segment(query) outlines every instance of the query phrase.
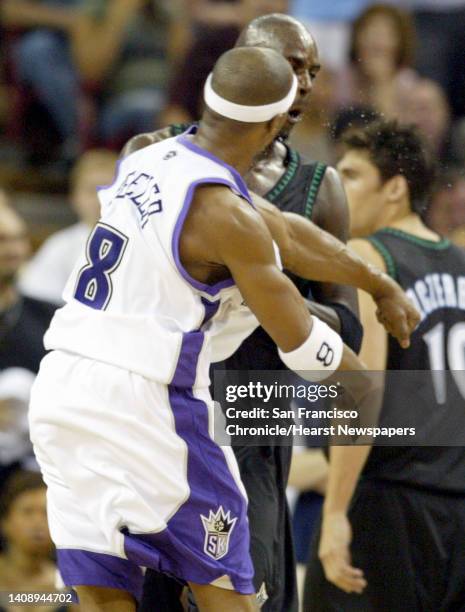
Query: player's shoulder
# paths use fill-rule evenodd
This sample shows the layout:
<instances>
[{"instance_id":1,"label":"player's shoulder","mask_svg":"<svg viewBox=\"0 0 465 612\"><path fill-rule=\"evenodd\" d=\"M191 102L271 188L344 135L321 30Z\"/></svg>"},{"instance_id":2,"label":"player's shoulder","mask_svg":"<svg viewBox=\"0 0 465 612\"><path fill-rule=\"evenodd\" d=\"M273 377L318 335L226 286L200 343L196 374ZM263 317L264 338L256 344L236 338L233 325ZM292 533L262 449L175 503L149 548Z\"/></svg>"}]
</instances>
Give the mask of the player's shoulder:
<instances>
[{"instance_id":1,"label":"player's shoulder","mask_svg":"<svg viewBox=\"0 0 465 612\"><path fill-rule=\"evenodd\" d=\"M228 185L216 182L212 178L212 182L205 182L196 186L193 201L194 206L201 207L203 211L215 218L221 219L224 224L239 223L244 220L257 217L257 212L252 204L243 197L237 193Z\"/></svg>"},{"instance_id":2,"label":"player's shoulder","mask_svg":"<svg viewBox=\"0 0 465 612\"><path fill-rule=\"evenodd\" d=\"M206 232L214 236L215 242L221 242L247 240L263 228L263 221L253 205L227 186L213 183L208 183L197 186L190 209L199 219Z\"/></svg>"},{"instance_id":3,"label":"player's shoulder","mask_svg":"<svg viewBox=\"0 0 465 612\"><path fill-rule=\"evenodd\" d=\"M344 189L340 175L336 168L332 166L324 166L321 177L319 186L319 190L317 199L327 202L345 203L346 202Z\"/></svg>"},{"instance_id":4,"label":"player's shoulder","mask_svg":"<svg viewBox=\"0 0 465 612\"><path fill-rule=\"evenodd\" d=\"M384 271L386 271L386 266L384 258L379 251L369 239L361 238L357 238L349 241L348 246L358 254L362 259L371 264L374 265Z\"/></svg>"}]
</instances>

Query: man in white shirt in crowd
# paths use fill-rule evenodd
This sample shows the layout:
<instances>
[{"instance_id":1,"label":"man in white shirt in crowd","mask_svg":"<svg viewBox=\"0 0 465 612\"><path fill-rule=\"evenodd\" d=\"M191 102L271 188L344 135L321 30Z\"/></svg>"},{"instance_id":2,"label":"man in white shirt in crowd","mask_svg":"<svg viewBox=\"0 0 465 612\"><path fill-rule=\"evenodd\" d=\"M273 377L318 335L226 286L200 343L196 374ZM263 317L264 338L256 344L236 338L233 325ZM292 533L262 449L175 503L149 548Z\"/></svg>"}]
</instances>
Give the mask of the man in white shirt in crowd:
<instances>
[{"instance_id":1,"label":"man in white shirt in crowd","mask_svg":"<svg viewBox=\"0 0 465 612\"><path fill-rule=\"evenodd\" d=\"M51 235L44 243L26 267L20 279L20 287L23 293L31 297L48 301L59 305L63 305L62 294L63 288L84 245L92 228L100 217L100 205L97 195L97 188L111 183L114 175L117 157L113 152L103 149L94 149L88 151L80 157L73 169L70 179L70 197L72 208L79 218L78 222Z\"/></svg>"}]
</instances>

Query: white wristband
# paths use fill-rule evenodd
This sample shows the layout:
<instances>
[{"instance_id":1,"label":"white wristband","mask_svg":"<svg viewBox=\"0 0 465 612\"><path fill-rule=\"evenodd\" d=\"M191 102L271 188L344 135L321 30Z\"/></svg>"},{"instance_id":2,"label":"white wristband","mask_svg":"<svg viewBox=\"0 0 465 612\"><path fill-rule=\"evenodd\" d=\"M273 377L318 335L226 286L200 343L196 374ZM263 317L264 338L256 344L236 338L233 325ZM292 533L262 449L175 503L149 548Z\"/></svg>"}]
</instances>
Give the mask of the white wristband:
<instances>
[{"instance_id":1,"label":"white wristband","mask_svg":"<svg viewBox=\"0 0 465 612\"><path fill-rule=\"evenodd\" d=\"M312 315L313 326L309 336L298 348L292 351L285 353L278 348L279 356L287 367L292 370L306 373L305 378L317 382L326 378L339 367L342 358L343 348L342 338L325 323L318 318Z\"/></svg>"}]
</instances>

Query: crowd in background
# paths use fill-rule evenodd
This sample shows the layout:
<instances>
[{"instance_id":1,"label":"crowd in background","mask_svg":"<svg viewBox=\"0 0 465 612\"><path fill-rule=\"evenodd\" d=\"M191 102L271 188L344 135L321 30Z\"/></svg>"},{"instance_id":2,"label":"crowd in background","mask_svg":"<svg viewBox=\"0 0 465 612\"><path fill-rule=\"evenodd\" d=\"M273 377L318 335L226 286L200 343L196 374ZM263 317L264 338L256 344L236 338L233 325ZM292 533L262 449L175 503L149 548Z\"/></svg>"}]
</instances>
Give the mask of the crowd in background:
<instances>
[{"instance_id":1,"label":"crowd in background","mask_svg":"<svg viewBox=\"0 0 465 612\"><path fill-rule=\"evenodd\" d=\"M338 155L338 140L347 127L365 124L380 116L418 125L439 165L436 186L426 217L431 228L465 246L465 25L465 0L399 0L376 4L360 0L3 0L0 6L0 520L1 530L0 567L19 563L21 580L44 587L51 581L50 541L44 526L43 483L34 474L35 466L27 433L26 414L29 390L43 352L42 339L75 259L98 215L97 185L111 183L118 152L130 136L170 124L196 121L202 110L202 86L216 59L234 44L242 27L257 15L272 12L289 13L306 23L318 43L323 69L316 79L310 110L292 134L291 143L307 158L334 164ZM315 453L315 495L324 493L324 467ZM0 579L0 590L19 586L12 570ZM69 225L43 242L51 227ZM56 222L58 206L65 211Z\"/></svg>"}]
</instances>

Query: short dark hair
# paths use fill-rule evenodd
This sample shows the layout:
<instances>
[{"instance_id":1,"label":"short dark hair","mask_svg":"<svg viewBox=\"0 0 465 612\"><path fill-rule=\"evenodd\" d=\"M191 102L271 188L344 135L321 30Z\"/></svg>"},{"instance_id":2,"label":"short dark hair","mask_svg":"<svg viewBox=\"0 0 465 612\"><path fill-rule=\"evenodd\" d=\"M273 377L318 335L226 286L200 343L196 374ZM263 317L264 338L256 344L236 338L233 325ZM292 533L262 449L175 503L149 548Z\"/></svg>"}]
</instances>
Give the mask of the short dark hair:
<instances>
[{"instance_id":1,"label":"short dark hair","mask_svg":"<svg viewBox=\"0 0 465 612\"><path fill-rule=\"evenodd\" d=\"M16 499L26 492L39 489L45 488L46 486L40 473L36 472L19 469L12 474L8 479L3 489L0 502L0 519L6 518L10 510Z\"/></svg>"},{"instance_id":2,"label":"short dark hair","mask_svg":"<svg viewBox=\"0 0 465 612\"><path fill-rule=\"evenodd\" d=\"M411 210L419 214L425 212L436 174L436 168L432 156L415 127L402 125L395 121L375 121L363 129L350 130L343 136L342 141L346 150L361 150L367 152L371 161L379 170L382 180L386 181L398 175L402 175L406 179L409 190Z\"/></svg>"}]
</instances>

